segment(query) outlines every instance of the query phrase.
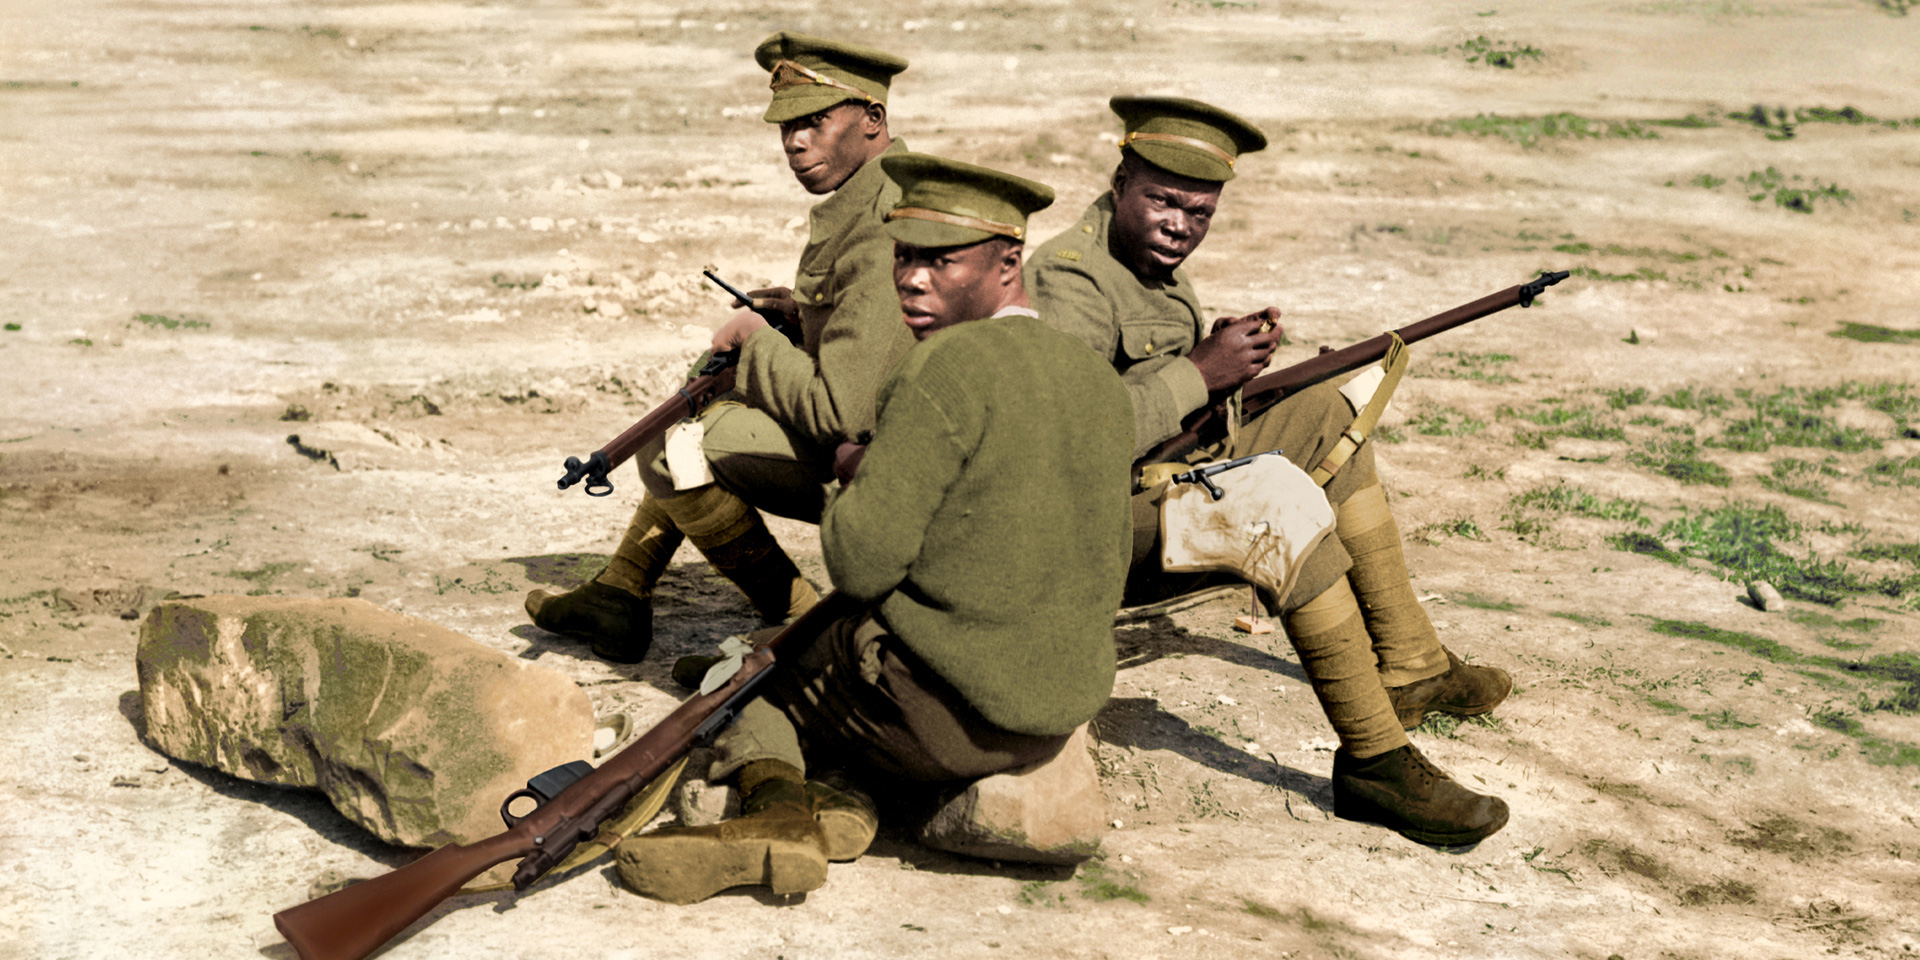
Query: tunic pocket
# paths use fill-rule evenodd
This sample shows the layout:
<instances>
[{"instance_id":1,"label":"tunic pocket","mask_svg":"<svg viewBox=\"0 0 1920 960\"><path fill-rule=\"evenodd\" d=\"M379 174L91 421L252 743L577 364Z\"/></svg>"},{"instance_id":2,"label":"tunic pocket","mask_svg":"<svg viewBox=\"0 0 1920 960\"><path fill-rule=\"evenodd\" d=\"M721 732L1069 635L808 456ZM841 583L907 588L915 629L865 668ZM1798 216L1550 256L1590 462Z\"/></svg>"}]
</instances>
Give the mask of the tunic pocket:
<instances>
[{"instance_id":1,"label":"tunic pocket","mask_svg":"<svg viewBox=\"0 0 1920 960\"><path fill-rule=\"evenodd\" d=\"M1126 322L1121 331L1121 349L1127 357L1136 362L1159 356L1180 355L1192 347L1195 341L1192 325L1190 321L1157 318L1152 320Z\"/></svg>"},{"instance_id":2,"label":"tunic pocket","mask_svg":"<svg viewBox=\"0 0 1920 960\"><path fill-rule=\"evenodd\" d=\"M815 273L801 273L797 275L794 290L794 296L797 303L803 310L832 310L834 293L829 270Z\"/></svg>"}]
</instances>

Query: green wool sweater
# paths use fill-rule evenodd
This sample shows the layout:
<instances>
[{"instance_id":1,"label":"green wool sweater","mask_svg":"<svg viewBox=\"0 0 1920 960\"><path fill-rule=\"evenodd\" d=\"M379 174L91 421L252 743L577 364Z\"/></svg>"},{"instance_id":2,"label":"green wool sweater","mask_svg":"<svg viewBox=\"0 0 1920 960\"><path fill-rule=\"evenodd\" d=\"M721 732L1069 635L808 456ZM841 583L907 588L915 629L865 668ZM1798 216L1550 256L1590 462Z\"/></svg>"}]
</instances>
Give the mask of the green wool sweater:
<instances>
[{"instance_id":1,"label":"green wool sweater","mask_svg":"<svg viewBox=\"0 0 1920 960\"><path fill-rule=\"evenodd\" d=\"M824 558L836 589L877 604L886 626L993 724L1007 731L1036 735L1064 734L1091 718L1109 698L1116 669L1112 625L1126 576L1132 535L1129 499L1133 416L1126 390L1109 364L1073 338L1032 317L1006 316L968 322L939 332L912 348L880 390L877 430L854 479L830 500L820 527Z\"/></svg>"}]
</instances>

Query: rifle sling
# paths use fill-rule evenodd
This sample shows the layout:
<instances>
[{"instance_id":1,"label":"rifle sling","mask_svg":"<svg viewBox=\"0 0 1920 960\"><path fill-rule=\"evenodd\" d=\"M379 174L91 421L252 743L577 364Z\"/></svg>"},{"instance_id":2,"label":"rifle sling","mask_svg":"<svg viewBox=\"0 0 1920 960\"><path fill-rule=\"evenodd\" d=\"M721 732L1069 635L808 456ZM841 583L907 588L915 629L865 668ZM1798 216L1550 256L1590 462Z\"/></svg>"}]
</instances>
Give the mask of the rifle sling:
<instances>
[{"instance_id":1,"label":"rifle sling","mask_svg":"<svg viewBox=\"0 0 1920 960\"><path fill-rule=\"evenodd\" d=\"M1394 331L1384 359L1385 376L1363 408L1324 459L1310 474L1314 482L1324 487L1334 478L1375 428L1408 364L1411 355L1405 341Z\"/></svg>"}]
</instances>

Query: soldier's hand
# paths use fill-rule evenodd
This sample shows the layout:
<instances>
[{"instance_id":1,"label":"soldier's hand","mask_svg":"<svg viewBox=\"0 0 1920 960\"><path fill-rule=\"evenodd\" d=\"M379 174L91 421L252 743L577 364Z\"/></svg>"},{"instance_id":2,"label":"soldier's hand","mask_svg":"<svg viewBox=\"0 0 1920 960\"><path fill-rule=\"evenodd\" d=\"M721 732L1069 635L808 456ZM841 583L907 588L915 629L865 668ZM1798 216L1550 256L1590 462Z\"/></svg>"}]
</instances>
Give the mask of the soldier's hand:
<instances>
[{"instance_id":1,"label":"soldier's hand","mask_svg":"<svg viewBox=\"0 0 1920 960\"><path fill-rule=\"evenodd\" d=\"M842 486L849 484L856 474L867 448L866 444L850 442L843 442L836 449L834 457L833 470L835 476Z\"/></svg>"},{"instance_id":2,"label":"soldier's hand","mask_svg":"<svg viewBox=\"0 0 1920 960\"><path fill-rule=\"evenodd\" d=\"M714 333L711 346L715 353L734 350L756 331L770 325L764 318L750 310L740 310Z\"/></svg>"},{"instance_id":3,"label":"soldier's hand","mask_svg":"<svg viewBox=\"0 0 1920 960\"><path fill-rule=\"evenodd\" d=\"M784 287L772 287L747 291L748 295L752 299L752 303L744 303L736 299L733 306L759 311L764 310L772 310L782 318L781 322L790 326L797 326L799 322L798 305L790 288Z\"/></svg>"},{"instance_id":4,"label":"soldier's hand","mask_svg":"<svg viewBox=\"0 0 1920 960\"><path fill-rule=\"evenodd\" d=\"M1188 357L1200 370L1209 392L1217 397L1237 389L1264 369L1283 332L1279 324L1280 311L1270 308L1240 318L1222 318L1216 321L1210 334L1193 348Z\"/></svg>"}]
</instances>

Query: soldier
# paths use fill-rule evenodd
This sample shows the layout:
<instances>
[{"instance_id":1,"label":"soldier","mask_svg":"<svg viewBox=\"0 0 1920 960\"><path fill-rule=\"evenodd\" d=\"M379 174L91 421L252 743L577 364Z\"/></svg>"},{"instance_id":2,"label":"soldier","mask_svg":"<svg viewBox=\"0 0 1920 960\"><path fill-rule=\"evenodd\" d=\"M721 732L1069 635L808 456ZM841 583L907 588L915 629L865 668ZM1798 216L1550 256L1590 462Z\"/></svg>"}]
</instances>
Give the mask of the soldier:
<instances>
[{"instance_id":1,"label":"soldier","mask_svg":"<svg viewBox=\"0 0 1920 960\"><path fill-rule=\"evenodd\" d=\"M743 816L711 826L661 829L621 843L618 869L636 891L671 902L695 902L733 885L766 885L786 895L824 884L827 861L859 857L874 833L873 812L856 798L805 780L808 761L928 783L963 782L1052 758L1109 698L1116 665L1111 630L1127 569L1132 413L1122 384L1102 359L1035 318L1022 286L1022 243L1027 215L1051 203L1051 189L1010 175L935 157L908 155L881 160L904 193L886 228L895 241L892 274L915 345L880 390L878 422L870 447L847 444L839 451L838 472L850 481L829 501L821 526L822 552L836 588L874 606L829 628L715 744L714 780L738 770Z\"/></svg>"},{"instance_id":2,"label":"soldier","mask_svg":"<svg viewBox=\"0 0 1920 960\"><path fill-rule=\"evenodd\" d=\"M1404 734L1432 710L1466 717L1491 711L1511 690L1511 678L1501 670L1466 665L1442 646L1410 587L1398 532L1375 472L1372 447L1363 442L1341 466L1339 447L1355 413L1331 383L1296 394L1235 428L1227 441L1198 451L1190 459L1197 463L1280 449L1302 469L1334 467L1324 491L1335 509L1336 533L1305 557L1290 596L1266 598L1286 614L1286 629L1342 746L1336 753L1333 780L1336 815L1380 823L1422 842L1449 845L1479 841L1504 826L1509 812L1501 800L1471 792L1431 765ZM1266 146L1264 134L1239 117L1203 103L1179 98L1114 97L1109 104L1124 124L1123 155L1108 192L1092 203L1078 223L1039 247L1026 267L1034 301L1046 321L1086 342L1120 371L1134 404L1136 457L1179 432L1183 417L1208 404L1227 405L1231 420L1238 421L1237 390L1262 370L1281 335L1278 309L1217 321L1203 337L1200 301L1181 265L1205 237L1225 181L1233 178L1238 157ZM1135 536L1127 595L1129 605L1160 600L1218 582L1217 575L1169 574L1160 568L1158 515L1165 484L1134 496Z\"/></svg>"},{"instance_id":3,"label":"soldier","mask_svg":"<svg viewBox=\"0 0 1920 960\"><path fill-rule=\"evenodd\" d=\"M636 455L646 493L612 559L592 581L569 593L535 590L526 599L527 614L543 629L589 641L595 655L616 662L639 662L652 644L652 590L683 539L689 538L715 568L741 588L766 623L778 623L810 607L817 596L767 529L759 510L816 524L820 518L837 443L872 429L880 380L913 342L901 322L890 273L892 249L881 219L899 195L874 160L907 149L889 134L886 103L891 79L908 61L874 49L782 31L757 46L755 60L771 74L772 99L763 119L779 125L782 148L795 178L812 195L831 195L811 209L809 241L800 258L794 287L749 291L759 305L776 305L801 335L797 346L751 310L741 310L713 335L714 351L740 349L734 402L713 403L695 419L705 470L670 470L664 438Z\"/></svg>"}]
</instances>

